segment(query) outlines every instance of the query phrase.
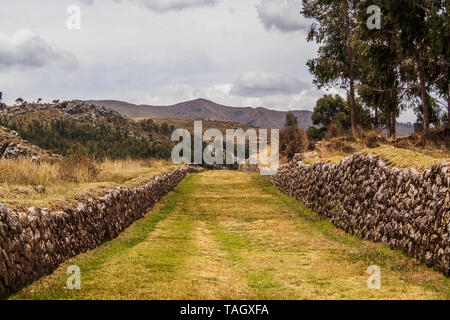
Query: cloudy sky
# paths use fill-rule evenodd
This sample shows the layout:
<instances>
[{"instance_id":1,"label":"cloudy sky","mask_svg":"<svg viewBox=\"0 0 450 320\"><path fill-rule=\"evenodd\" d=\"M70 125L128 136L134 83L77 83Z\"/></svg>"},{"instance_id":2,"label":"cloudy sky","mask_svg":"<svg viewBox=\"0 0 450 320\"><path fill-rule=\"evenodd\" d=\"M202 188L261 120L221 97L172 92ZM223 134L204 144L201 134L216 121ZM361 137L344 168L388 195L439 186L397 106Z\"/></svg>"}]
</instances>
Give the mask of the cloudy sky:
<instances>
[{"instance_id":1,"label":"cloudy sky","mask_svg":"<svg viewBox=\"0 0 450 320\"><path fill-rule=\"evenodd\" d=\"M240 107L265 107L278 110L313 109L315 102L324 92L315 88L305 62L316 55L317 46L306 41L306 32L310 23L300 15L301 0L38 0L2 0L0 15L0 89L3 93L5 102L11 104L19 96L31 102L41 97L44 101L71 99L115 99L141 104L166 105L197 98L206 98L222 104ZM68 8L74 5L81 9L81 30L68 30Z\"/></svg>"}]
</instances>

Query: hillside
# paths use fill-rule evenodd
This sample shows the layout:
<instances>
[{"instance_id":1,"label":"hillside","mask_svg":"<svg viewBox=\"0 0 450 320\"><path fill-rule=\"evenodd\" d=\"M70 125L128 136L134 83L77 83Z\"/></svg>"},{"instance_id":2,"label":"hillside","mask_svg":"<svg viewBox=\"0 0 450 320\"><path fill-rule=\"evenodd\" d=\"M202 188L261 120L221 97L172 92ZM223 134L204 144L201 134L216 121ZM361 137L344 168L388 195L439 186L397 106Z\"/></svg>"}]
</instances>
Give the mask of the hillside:
<instances>
[{"instance_id":1,"label":"hillside","mask_svg":"<svg viewBox=\"0 0 450 320\"><path fill-rule=\"evenodd\" d=\"M111 100L92 100L87 102L108 108L131 118L175 118L198 119L205 119L220 121L229 121L256 127L272 129L284 127L287 112L271 110L262 107L258 108L240 108L225 106L203 99L195 100L184 102L170 106L160 106L136 105L124 102ZM311 121L312 112L298 110L292 112L299 118L299 124L302 128L306 129L312 125L312 119Z\"/></svg>"},{"instance_id":2,"label":"hillside","mask_svg":"<svg viewBox=\"0 0 450 320\"><path fill-rule=\"evenodd\" d=\"M209 129L216 129L220 130L224 135L227 129L241 129L246 130L252 128L256 128L258 127L250 126L246 125L235 122L226 121L206 120L202 120L202 126L203 132ZM165 123L177 129L181 128L186 129L193 134L194 132L194 125L195 119L177 118L152 118L151 120L156 124L161 126ZM144 121L150 118L134 118L134 120L139 121Z\"/></svg>"},{"instance_id":3,"label":"hillside","mask_svg":"<svg viewBox=\"0 0 450 320\"><path fill-rule=\"evenodd\" d=\"M23 138L45 150L63 155L67 155L79 152L87 153L97 158L126 158L169 157L171 148L170 134L168 126L149 125L137 122L109 109L79 101L69 101L55 104L32 104L24 103L18 106L3 107L0 111L0 125L15 131Z\"/></svg>"},{"instance_id":4,"label":"hillside","mask_svg":"<svg viewBox=\"0 0 450 320\"><path fill-rule=\"evenodd\" d=\"M0 126L0 159L11 159L26 158L43 159L47 159L51 160L60 158L60 155L52 154L36 146L21 138L19 134L16 131Z\"/></svg>"}]
</instances>

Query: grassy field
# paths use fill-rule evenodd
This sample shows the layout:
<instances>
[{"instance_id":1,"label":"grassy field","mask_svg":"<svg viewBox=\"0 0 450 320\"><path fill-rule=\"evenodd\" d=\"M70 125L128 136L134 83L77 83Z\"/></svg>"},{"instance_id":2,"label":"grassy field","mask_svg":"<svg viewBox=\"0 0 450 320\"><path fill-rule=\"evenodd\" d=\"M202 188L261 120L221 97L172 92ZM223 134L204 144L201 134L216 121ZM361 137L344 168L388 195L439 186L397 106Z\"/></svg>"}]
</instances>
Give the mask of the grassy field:
<instances>
[{"instance_id":1,"label":"grassy field","mask_svg":"<svg viewBox=\"0 0 450 320\"><path fill-rule=\"evenodd\" d=\"M399 252L391 250L383 245L360 240L339 230L293 199L283 195L256 174L228 171L209 171L203 173L190 175L143 219L135 223L117 238L94 250L67 261L53 274L43 278L10 297L12 299L450 299L450 280ZM81 290L66 290L67 268L70 264L81 267L82 281ZM369 290L365 284L369 276L366 271L371 264L381 266L381 290Z\"/></svg>"},{"instance_id":2,"label":"grassy field","mask_svg":"<svg viewBox=\"0 0 450 320\"><path fill-rule=\"evenodd\" d=\"M38 206L53 209L61 205L67 204L81 196L85 197L96 196L116 186L134 187L149 181L156 175L171 171L174 167L169 161L161 160L106 160L98 163L90 161L72 162L68 159L56 163L44 162L40 164L32 163L28 158L19 160L0 160L0 203L6 204L10 207L23 207ZM45 186L45 192L40 192L37 186Z\"/></svg>"}]
</instances>

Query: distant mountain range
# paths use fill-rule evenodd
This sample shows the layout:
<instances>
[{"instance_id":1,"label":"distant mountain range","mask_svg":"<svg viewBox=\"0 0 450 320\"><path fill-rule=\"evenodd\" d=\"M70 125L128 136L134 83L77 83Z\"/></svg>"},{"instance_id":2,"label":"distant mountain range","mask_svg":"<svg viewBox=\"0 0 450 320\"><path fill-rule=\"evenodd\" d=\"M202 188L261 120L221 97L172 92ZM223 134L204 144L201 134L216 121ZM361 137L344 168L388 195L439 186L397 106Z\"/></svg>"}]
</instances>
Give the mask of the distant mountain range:
<instances>
[{"instance_id":1,"label":"distant mountain range","mask_svg":"<svg viewBox=\"0 0 450 320\"><path fill-rule=\"evenodd\" d=\"M131 118L174 118L199 119L236 122L252 126L271 129L280 128L284 127L287 112L271 110L264 108L254 108L248 107L242 108L232 107L221 105L205 99L195 100L184 102L169 106L159 106L137 105L119 101L109 100L92 100L87 102L104 106ZM300 126L305 129L309 128L312 124L311 116L313 112L307 111L292 111L298 117Z\"/></svg>"},{"instance_id":2,"label":"distant mountain range","mask_svg":"<svg viewBox=\"0 0 450 320\"><path fill-rule=\"evenodd\" d=\"M221 105L205 99L199 99L188 101L169 106L161 106L137 105L125 102L112 100L91 100L86 102L106 107L130 118L170 118L199 119L236 122L250 126L271 129L279 129L284 127L287 111L278 111L267 109L262 107L256 108L247 107L243 108L239 107L233 107ZM292 111L298 118L300 127L306 130L312 125L312 112L304 110L296 110ZM414 131L413 127L409 125L398 123L398 136L408 135Z\"/></svg>"}]
</instances>

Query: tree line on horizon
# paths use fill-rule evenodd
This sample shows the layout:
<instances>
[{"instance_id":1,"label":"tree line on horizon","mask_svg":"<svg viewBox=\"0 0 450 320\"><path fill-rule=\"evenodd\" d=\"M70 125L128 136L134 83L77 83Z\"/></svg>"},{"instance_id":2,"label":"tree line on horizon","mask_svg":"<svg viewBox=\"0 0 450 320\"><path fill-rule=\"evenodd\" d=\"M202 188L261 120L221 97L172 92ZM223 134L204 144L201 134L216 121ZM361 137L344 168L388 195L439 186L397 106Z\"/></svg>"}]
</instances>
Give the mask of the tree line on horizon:
<instances>
[{"instance_id":1,"label":"tree line on horizon","mask_svg":"<svg viewBox=\"0 0 450 320\"><path fill-rule=\"evenodd\" d=\"M450 36L448 12L450 5L449 0L302 0L303 4L302 14L307 18L315 20L308 33L307 40L316 42L319 46L317 57L308 61L307 65L314 78L314 83L320 88L337 85L348 92L347 101L327 95L316 103L316 118L324 115L328 122L327 113L335 111L335 115L348 113L348 119L331 119L337 122L344 122L352 136L356 138L358 126L365 127L385 128L389 137L396 136L396 120L402 110L412 108L417 116L416 130L427 132L430 128L446 121L450 128L450 95L449 91L450 51ZM367 9L374 4L380 8L380 28L370 29L367 23L372 15ZM326 111L327 106L332 109Z\"/></svg>"}]
</instances>

